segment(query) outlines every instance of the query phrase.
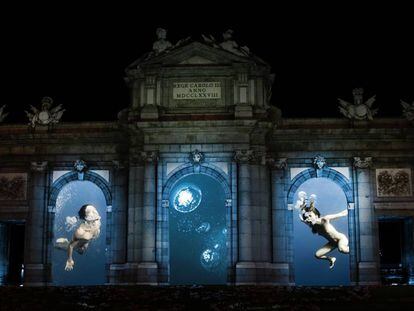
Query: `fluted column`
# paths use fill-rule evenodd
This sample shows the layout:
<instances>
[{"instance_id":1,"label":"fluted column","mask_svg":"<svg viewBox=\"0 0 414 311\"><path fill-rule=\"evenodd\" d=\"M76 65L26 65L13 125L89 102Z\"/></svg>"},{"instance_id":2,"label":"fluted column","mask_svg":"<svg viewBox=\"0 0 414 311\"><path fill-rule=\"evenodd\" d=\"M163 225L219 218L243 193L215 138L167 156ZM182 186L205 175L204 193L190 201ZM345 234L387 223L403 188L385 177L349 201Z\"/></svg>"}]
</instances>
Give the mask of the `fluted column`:
<instances>
[{"instance_id":1,"label":"fluted column","mask_svg":"<svg viewBox=\"0 0 414 311\"><path fill-rule=\"evenodd\" d=\"M45 266L45 243L46 239L45 232L45 218L47 191L47 168L48 162L44 161L42 162L31 162L30 165L31 172L29 188L29 195L28 199L29 203L29 212L27 220L25 237L26 235L25 258L25 279L24 281L26 285L44 285L47 281L47 270Z\"/></svg>"},{"instance_id":2,"label":"fluted column","mask_svg":"<svg viewBox=\"0 0 414 311\"><path fill-rule=\"evenodd\" d=\"M380 282L379 269L378 249L377 230L377 222L371 195L370 169L372 165L372 157L366 157L364 158L356 157L354 159L354 172L357 198L356 196L359 229L358 232L359 249L358 268L359 284L366 285L378 284Z\"/></svg>"}]
</instances>

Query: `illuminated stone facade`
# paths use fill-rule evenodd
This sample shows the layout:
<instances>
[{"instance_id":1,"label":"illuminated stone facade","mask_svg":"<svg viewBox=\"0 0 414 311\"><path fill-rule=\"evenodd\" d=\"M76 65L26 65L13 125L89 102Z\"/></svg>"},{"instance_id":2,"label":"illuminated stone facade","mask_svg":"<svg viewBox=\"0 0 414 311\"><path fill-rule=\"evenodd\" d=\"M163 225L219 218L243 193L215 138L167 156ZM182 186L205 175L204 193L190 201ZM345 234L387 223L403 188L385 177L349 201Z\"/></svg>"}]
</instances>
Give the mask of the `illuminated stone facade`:
<instances>
[{"instance_id":1,"label":"illuminated stone facade","mask_svg":"<svg viewBox=\"0 0 414 311\"><path fill-rule=\"evenodd\" d=\"M120 112L118 122L58 123L52 129L41 126L29 131L27 125L0 125L0 174L27 175L27 195L13 198L2 195L0 202L0 220L24 220L26 224L25 267L25 284L30 285L53 284L50 255L53 242L54 205L60 189L72 180L88 180L98 185L105 195L107 207L107 282L111 284L169 284L169 193L175 181L190 174L207 174L220 182L225 190L228 258L227 284L295 284L293 264L293 195L300 185L308 179L325 177L331 179L343 189L347 199L349 212L350 266L352 284L376 284L380 281L377 221L379 217L414 218L414 200L411 184L405 187L405 196L388 197L377 193L376 169L401 169L408 174L410 184L414 163L414 129L406 119L381 119L354 121L343 119L283 119L269 101L272 81L271 68L259 58L249 54L242 55L202 42L184 42L170 50L144 56L128 67L126 80L131 92L131 107ZM80 159L86 162L86 170L74 170L74 163ZM408 269L414 270L412 250L405 262ZM324 157L324 165L313 166L316 156ZM101 171L108 173L107 180L102 176Z\"/></svg>"}]
</instances>

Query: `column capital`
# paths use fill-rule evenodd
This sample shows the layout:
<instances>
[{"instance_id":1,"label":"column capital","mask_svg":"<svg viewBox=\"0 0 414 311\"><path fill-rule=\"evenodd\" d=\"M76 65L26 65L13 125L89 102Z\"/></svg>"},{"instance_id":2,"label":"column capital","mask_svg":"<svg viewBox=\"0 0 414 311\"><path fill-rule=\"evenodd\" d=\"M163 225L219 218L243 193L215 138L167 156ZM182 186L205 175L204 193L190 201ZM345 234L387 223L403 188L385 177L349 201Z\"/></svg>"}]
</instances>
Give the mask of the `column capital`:
<instances>
[{"instance_id":1,"label":"column capital","mask_svg":"<svg viewBox=\"0 0 414 311\"><path fill-rule=\"evenodd\" d=\"M142 151L141 150L140 155L142 162L150 163L154 163L154 162L158 161L158 152L156 151Z\"/></svg>"},{"instance_id":2,"label":"column capital","mask_svg":"<svg viewBox=\"0 0 414 311\"><path fill-rule=\"evenodd\" d=\"M128 166L128 162L124 160L112 160L112 162L114 166L114 168L118 170L123 169L124 169Z\"/></svg>"},{"instance_id":3,"label":"column capital","mask_svg":"<svg viewBox=\"0 0 414 311\"><path fill-rule=\"evenodd\" d=\"M30 167L31 171L40 172L42 172L46 170L48 165L48 161L33 161L31 162L30 163Z\"/></svg>"},{"instance_id":4,"label":"column capital","mask_svg":"<svg viewBox=\"0 0 414 311\"><path fill-rule=\"evenodd\" d=\"M372 162L373 158L371 157L363 157L365 158L359 157L354 157L353 160L354 158L353 166L356 168L362 169L371 168L372 166Z\"/></svg>"},{"instance_id":5,"label":"column capital","mask_svg":"<svg viewBox=\"0 0 414 311\"><path fill-rule=\"evenodd\" d=\"M239 163L243 164L247 164L253 161L254 159L254 151L250 149L243 149L241 150L236 150L234 156L234 160Z\"/></svg>"},{"instance_id":6,"label":"column capital","mask_svg":"<svg viewBox=\"0 0 414 311\"><path fill-rule=\"evenodd\" d=\"M142 165L146 163L153 163L157 161L158 161L158 152L156 151L139 151L139 152L132 154L131 155L129 160L130 164L135 165ZM112 162L116 165L116 161Z\"/></svg>"},{"instance_id":7,"label":"column capital","mask_svg":"<svg viewBox=\"0 0 414 311\"><path fill-rule=\"evenodd\" d=\"M288 168L287 167L287 158L276 158L269 156L267 156L266 159L266 164L272 169L276 169L280 170Z\"/></svg>"}]
</instances>

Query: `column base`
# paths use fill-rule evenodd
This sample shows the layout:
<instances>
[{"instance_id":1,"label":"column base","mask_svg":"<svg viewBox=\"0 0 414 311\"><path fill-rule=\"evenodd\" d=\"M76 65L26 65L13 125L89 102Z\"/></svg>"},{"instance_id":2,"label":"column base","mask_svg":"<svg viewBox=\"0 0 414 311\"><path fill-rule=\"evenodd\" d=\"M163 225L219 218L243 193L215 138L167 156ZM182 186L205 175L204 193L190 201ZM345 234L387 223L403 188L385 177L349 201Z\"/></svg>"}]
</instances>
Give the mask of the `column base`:
<instances>
[{"instance_id":1,"label":"column base","mask_svg":"<svg viewBox=\"0 0 414 311\"><path fill-rule=\"evenodd\" d=\"M49 265L39 264L25 264L24 267L24 286L44 286L49 285L50 281L50 272Z\"/></svg>"},{"instance_id":2,"label":"column base","mask_svg":"<svg viewBox=\"0 0 414 311\"><path fill-rule=\"evenodd\" d=\"M359 277L358 281L358 285L379 285L381 284L380 275L380 271L377 263L375 262L359 262L358 265Z\"/></svg>"},{"instance_id":3,"label":"column base","mask_svg":"<svg viewBox=\"0 0 414 311\"><path fill-rule=\"evenodd\" d=\"M140 116L142 120L157 120L159 116L158 107L155 105L147 105L142 108Z\"/></svg>"},{"instance_id":4,"label":"column base","mask_svg":"<svg viewBox=\"0 0 414 311\"><path fill-rule=\"evenodd\" d=\"M236 105L235 108L234 115L236 119L251 118L252 118L253 114L252 106L245 104L239 104L241 105Z\"/></svg>"},{"instance_id":5,"label":"column base","mask_svg":"<svg viewBox=\"0 0 414 311\"><path fill-rule=\"evenodd\" d=\"M144 262L140 263L111 264L109 271L109 284L128 285L132 284L149 285L158 285L158 264L155 262Z\"/></svg>"},{"instance_id":6,"label":"column base","mask_svg":"<svg viewBox=\"0 0 414 311\"><path fill-rule=\"evenodd\" d=\"M253 262L252 262L240 262L236 264L236 285L266 285L264 284L273 285L286 285L284 286L293 285L289 281L289 265L286 263Z\"/></svg>"}]
</instances>

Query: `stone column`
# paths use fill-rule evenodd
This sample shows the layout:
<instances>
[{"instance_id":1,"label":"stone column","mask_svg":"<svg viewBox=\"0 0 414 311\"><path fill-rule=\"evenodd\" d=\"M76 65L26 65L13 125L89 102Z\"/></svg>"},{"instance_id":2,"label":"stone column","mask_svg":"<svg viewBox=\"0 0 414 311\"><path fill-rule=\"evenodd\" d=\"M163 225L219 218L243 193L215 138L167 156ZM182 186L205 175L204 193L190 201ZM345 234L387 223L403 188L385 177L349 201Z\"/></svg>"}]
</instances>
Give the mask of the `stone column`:
<instances>
[{"instance_id":1,"label":"stone column","mask_svg":"<svg viewBox=\"0 0 414 311\"><path fill-rule=\"evenodd\" d=\"M140 158L134 157L130 159L128 183L128 210L127 217L128 221L127 240L127 259L128 263L136 263L140 261L141 257L141 233L142 209L141 211L143 192L143 167Z\"/></svg>"},{"instance_id":2,"label":"stone column","mask_svg":"<svg viewBox=\"0 0 414 311\"><path fill-rule=\"evenodd\" d=\"M112 236L111 247L112 255L111 257L112 261L110 265L109 282L110 284L123 283L123 270L127 257L127 231L128 227L127 224L128 202L128 172L126 168L126 164L119 161L114 161L115 167L113 170L113 190L112 229Z\"/></svg>"},{"instance_id":3,"label":"stone column","mask_svg":"<svg viewBox=\"0 0 414 311\"><path fill-rule=\"evenodd\" d=\"M118 281L127 284L137 284L138 267L142 256L142 212L143 190L143 170L144 170L139 151L131 150L131 154L129 160L129 172L127 173L128 183L128 190L127 213L126 217L127 221L126 254L127 264L115 264L111 265L110 275L119 275Z\"/></svg>"},{"instance_id":4,"label":"stone column","mask_svg":"<svg viewBox=\"0 0 414 311\"><path fill-rule=\"evenodd\" d=\"M25 239L25 270L24 281L25 285L34 286L46 285L48 277L49 270L45 264L45 248L47 239L46 236L46 221L45 223L47 201L47 189L48 185L47 180L47 168L48 162L44 161L45 162L31 162L30 165L31 172L28 196L29 210L26 226Z\"/></svg>"},{"instance_id":5,"label":"stone column","mask_svg":"<svg viewBox=\"0 0 414 311\"><path fill-rule=\"evenodd\" d=\"M137 283L142 284L149 284L154 285L158 284L158 265L156 261L156 219L157 202L156 198L157 180L156 171L158 156L157 152L153 151L141 152L141 159L144 164L142 212L141 231L142 246L140 262L138 266L138 274Z\"/></svg>"},{"instance_id":6,"label":"stone column","mask_svg":"<svg viewBox=\"0 0 414 311\"><path fill-rule=\"evenodd\" d=\"M144 176L143 208L143 236L142 259L143 262L155 262L155 241L156 219L156 173L157 152L143 152L143 160L145 161Z\"/></svg>"},{"instance_id":7,"label":"stone column","mask_svg":"<svg viewBox=\"0 0 414 311\"><path fill-rule=\"evenodd\" d=\"M238 261L236 265L236 284L252 284L256 282L256 275L255 264L253 261L252 238L252 226L251 185L251 168L250 163L253 159L253 150L236 150L234 159L238 164L238 179L237 183L238 199Z\"/></svg>"},{"instance_id":8,"label":"stone column","mask_svg":"<svg viewBox=\"0 0 414 311\"><path fill-rule=\"evenodd\" d=\"M238 163L238 205L239 222L238 226L239 236L239 261L246 262L252 261L253 257L251 240L252 238L252 228L251 193L251 189L250 162L253 157L253 150L238 150L235 155L235 159Z\"/></svg>"},{"instance_id":9,"label":"stone column","mask_svg":"<svg viewBox=\"0 0 414 311\"><path fill-rule=\"evenodd\" d=\"M272 201L272 260L274 267L274 283L281 285L290 285L289 278L290 280L290 261L288 248L289 238L289 227L287 223L287 214L288 212L286 204L285 176L287 165L287 158L282 158L276 159L272 158L268 158L268 162L271 172L271 189L270 189Z\"/></svg>"},{"instance_id":10,"label":"stone column","mask_svg":"<svg viewBox=\"0 0 414 311\"><path fill-rule=\"evenodd\" d=\"M158 267L155 256L156 226L156 173L157 153L152 150L147 152L136 152L130 161L128 204L128 227L127 250L127 263L123 269L125 270L125 283L144 284L156 285L158 277Z\"/></svg>"},{"instance_id":11,"label":"stone column","mask_svg":"<svg viewBox=\"0 0 414 311\"><path fill-rule=\"evenodd\" d=\"M356 198L356 206L358 214L357 220L359 228L358 233L359 256L358 257L358 283L361 285L374 285L380 283L378 248L377 231L377 221L371 195L370 168L372 164L372 157L361 158L359 157L354 157L354 179L357 197Z\"/></svg>"}]
</instances>

